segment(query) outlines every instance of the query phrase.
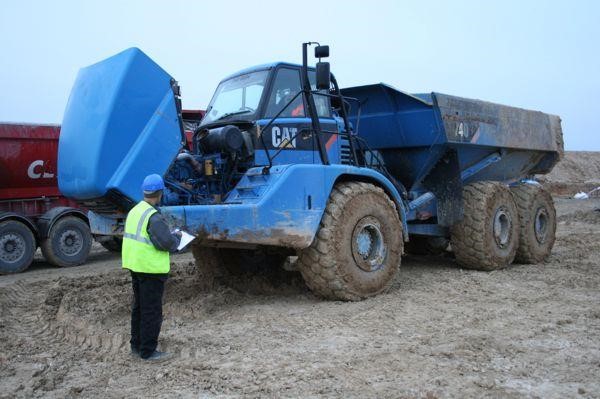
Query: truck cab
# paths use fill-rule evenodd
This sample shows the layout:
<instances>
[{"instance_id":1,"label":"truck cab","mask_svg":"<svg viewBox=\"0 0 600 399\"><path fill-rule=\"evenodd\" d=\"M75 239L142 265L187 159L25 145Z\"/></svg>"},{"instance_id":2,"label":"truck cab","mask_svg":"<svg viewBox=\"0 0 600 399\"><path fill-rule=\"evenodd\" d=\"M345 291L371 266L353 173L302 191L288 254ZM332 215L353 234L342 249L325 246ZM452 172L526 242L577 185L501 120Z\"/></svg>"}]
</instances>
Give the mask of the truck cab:
<instances>
[{"instance_id":1,"label":"truck cab","mask_svg":"<svg viewBox=\"0 0 600 399\"><path fill-rule=\"evenodd\" d=\"M280 62L246 69L228 77L221 81L207 109L207 113L200 127L206 129L202 133L211 128L231 124L243 127L248 124L254 125L255 149L268 149L273 164L298 163L323 163L317 153L318 149L315 135L311 130L311 119L308 113L308 105L302 93L302 66ZM317 114L324 134L321 139L324 143L330 164L349 163L349 159L340 157L344 146L347 151L348 140L338 140L339 134L345 132L344 123L337 110L331 106L331 97L317 94L314 98ZM308 68L308 76L312 91L316 89L316 74L314 68ZM268 164L267 154L263 151L256 151L256 164ZM270 123L266 132L263 128ZM330 94L324 90L324 94Z\"/></svg>"}]
</instances>

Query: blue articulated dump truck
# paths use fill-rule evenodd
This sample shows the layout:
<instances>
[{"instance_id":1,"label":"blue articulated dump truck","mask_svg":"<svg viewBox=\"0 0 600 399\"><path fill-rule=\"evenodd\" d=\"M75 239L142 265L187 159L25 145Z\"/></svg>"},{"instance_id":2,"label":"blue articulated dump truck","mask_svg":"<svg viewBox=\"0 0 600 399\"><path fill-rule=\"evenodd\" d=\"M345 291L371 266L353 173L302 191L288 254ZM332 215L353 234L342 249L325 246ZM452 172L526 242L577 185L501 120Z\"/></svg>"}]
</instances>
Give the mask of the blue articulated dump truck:
<instances>
[{"instance_id":1,"label":"blue articulated dump truck","mask_svg":"<svg viewBox=\"0 0 600 399\"><path fill-rule=\"evenodd\" d=\"M233 271L257 265L280 268L288 256L297 256L297 266L309 288L321 297L354 301L378 294L388 288L398 272L403 252L425 253L451 250L462 267L489 271L517 263L540 263L550 254L555 238L556 217L551 197L532 177L549 172L559 159L563 150L561 123L557 116L437 93L407 94L384 84L340 88L326 61L330 48L313 43L303 43L303 65L278 62L245 69L221 80L201 122L195 122L192 144L186 143L178 82L141 51L135 47L79 71L66 108L59 145L58 172L60 190L90 210L90 226L95 234L121 236L127 211L141 200L141 182L147 174L160 173L167 182L160 211L174 224L196 235L193 251L199 266L208 263ZM314 47L316 66L308 66L308 51Z\"/></svg>"}]
</instances>

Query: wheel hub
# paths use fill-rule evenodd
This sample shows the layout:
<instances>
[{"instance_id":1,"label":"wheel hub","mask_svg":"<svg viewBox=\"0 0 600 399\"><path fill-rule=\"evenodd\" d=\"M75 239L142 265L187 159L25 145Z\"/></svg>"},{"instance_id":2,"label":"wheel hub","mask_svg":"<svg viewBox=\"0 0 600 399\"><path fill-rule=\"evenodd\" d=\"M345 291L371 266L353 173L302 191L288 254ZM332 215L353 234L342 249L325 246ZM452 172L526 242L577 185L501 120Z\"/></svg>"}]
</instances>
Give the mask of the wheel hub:
<instances>
[{"instance_id":1,"label":"wheel hub","mask_svg":"<svg viewBox=\"0 0 600 399\"><path fill-rule=\"evenodd\" d=\"M355 227L352 236L352 252L354 259L359 267L363 270L369 272L375 271L381 268L385 259L387 251L384 238L380 228L380 223L376 218L369 216L360 220Z\"/></svg>"},{"instance_id":2,"label":"wheel hub","mask_svg":"<svg viewBox=\"0 0 600 399\"><path fill-rule=\"evenodd\" d=\"M538 243L542 244L546 241L548 228L548 214L546 208L540 207L537 211L535 215L534 228L534 232L536 239Z\"/></svg>"},{"instance_id":3,"label":"wheel hub","mask_svg":"<svg viewBox=\"0 0 600 399\"><path fill-rule=\"evenodd\" d=\"M505 248L508 244L510 242L512 221L511 216L507 209L504 207L500 207L496 212L494 217L493 228L493 232L494 238L497 244L501 248Z\"/></svg>"},{"instance_id":4,"label":"wheel hub","mask_svg":"<svg viewBox=\"0 0 600 399\"><path fill-rule=\"evenodd\" d=\"M25 248L26 246L24 238L22 236L12 233L10 233L0 237L0 258L3 262L10 263L14 263L19 261L25 254Z\"/></svg>"},{"instance_id":5,"label":"wheel hub","mask_svg":"<svg viewBox=\"0 0 600 399\"><path fill-rule=\"evenodd\" d=\"M59 247L60 251L66 255L70 256L75 255L81 251L83 247L83 236L78 230L66 230L60 235L59 240Z\"/></svg>"},{"instance_id":6,"label":"wheel hub","mask_svg":"<svg viewBox=\"0 0 600 399\"><path fill-rule=\"evenodd\" d=\"M372 234L365 228L358 234L357 239L357 250L359 254L363 257L368 257L369 253L370 253L373 242Z\"/></svg>"}]
</instances>

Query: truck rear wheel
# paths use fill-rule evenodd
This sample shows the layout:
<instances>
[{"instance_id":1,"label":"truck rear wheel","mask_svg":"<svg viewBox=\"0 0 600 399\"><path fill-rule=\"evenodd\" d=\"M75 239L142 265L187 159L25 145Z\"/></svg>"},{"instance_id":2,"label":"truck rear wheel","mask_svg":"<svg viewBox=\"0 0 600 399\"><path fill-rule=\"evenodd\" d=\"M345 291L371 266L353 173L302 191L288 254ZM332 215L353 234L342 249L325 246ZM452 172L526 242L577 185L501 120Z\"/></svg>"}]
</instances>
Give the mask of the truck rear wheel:
<instances>
[{"instance_id":1,"label":"truck rear wheel","mask_svg":"<svg viewBox=\"0 0 600 399\"><path fill-rule=\"evenodd\" d=\"M541 187L528 184L524 184L511 188L517 206L519 218L519 244L516 255L515 261L521 263L529 263L533 264L543 262L550 254L555 241L556 221L556 213L551 195Z\"/></svg>"},{"instance_id":2,"label":"truck rear wheel","mask_svg":"<svg viewBox=\"0 0 600 399\"><path fill-rule=\"evenodd\" d=\"M451 245L458 263L465 268L488 271L502 268L508 266L514 260L518 245L519 233L519 220L516 206L509 189L505 185L495 182L477 182L466 186L463 193L464 211L464 217L462 221L454 225L451 229Z\"/></svg>"},{"instance_id":3,"label":"truck rear wheel","mask_svg":"<svg viewBox=\"0 0 600 399\"><path fill-rule=\"evenodd\" d=\"M299 252L298 267L307 285L315 294L330 299L359 300L378 294L390 287L399 269L403 247L402 226L395 205L382 189L371 184L359 182L348 182L338 184L334 187L323 215L318 233L310 247Z\"/></svg>"},{"instance_id":4,"label":"truck rear wheel","mask_svg":"<svg viewBox=\"0 0 600 399\"><path fill-rule=\"evenodd\" d=\"M55 266L64 267L69 267L79 265L85 262L90 252L92 240L91 233L87 224L80 218L73 216L67 216L59 219L52 227L49 232L48 237L43 241L41 246L42 252L47 261Z\"/></svg>"},{"instance_id":5,"label":"truck rear wheel","mask_svg":"<svg viewBox=\"0 0 600 399\"><path fill-rule=\"evenodd\" d=\"M9 274L22 272L28 268L32 262L36 248L36 241L34 235L27 225L17 220L7 220L0 223L0 274Z\"/></svg>"}]
</instances>

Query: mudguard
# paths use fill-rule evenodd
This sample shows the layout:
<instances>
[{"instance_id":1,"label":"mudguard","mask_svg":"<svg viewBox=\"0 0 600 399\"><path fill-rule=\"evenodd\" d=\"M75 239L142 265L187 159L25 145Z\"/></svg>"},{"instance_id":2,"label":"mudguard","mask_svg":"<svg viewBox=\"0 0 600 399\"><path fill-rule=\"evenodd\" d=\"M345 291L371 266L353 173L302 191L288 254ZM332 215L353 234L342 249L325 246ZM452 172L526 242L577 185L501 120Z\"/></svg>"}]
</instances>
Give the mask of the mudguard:
<instances>
[{"instance_id":1,"label":"mudguard","mask_svg":"<svg viewBox=\"0 0 600 399\"><path fill-rule=\"evenodd\" d=\"M33 233L37 241L39 236L38 231L38 226L30 219L22 215L12 212L0 212L0 222L7 220L16 220L21 222L28 226Z\"/></svg>"}]
</instances>

